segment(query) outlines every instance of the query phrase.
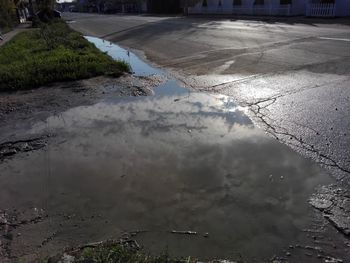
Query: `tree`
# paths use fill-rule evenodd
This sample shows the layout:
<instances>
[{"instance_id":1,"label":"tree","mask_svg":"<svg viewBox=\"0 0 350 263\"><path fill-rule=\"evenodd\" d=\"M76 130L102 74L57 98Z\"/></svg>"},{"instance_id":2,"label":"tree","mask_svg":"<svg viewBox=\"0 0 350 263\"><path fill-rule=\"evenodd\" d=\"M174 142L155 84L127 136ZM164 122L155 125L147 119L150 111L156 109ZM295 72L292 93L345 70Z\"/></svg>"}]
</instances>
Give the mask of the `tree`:
<instances>
[{"instance_id":1,"label":"tree","mask_svg":"<svg viewBox=\"0 0 350 263\"><path fill-rule=\"evenodd\" d=\"M37 18L39 18L41 22L48 22L57 17L58 12L54 10L54 8L55 0L36 0L36 4L38 11L35 15L34 13L33 25L35 25L37 21Z\"/></svg>"},{"instance_id":2,"label":"tree","mask_svg":"<svg viewBox=\"0 0 350 263\"><path fill-rule=\"evenodd\" d=\"M9 28L13 27L18 21L16 14L16 6L14 1L12 0L0 0L0 29Z\"/></svg>"},{"instance_id":3,"label":"tree","mask_svg":"<svg viewBox=\"0 0 350 263\"><path fill-rule=\"evenodd\" d=\"M55 1L53 0L36 0L36 1L39 11L49 12L53 10L54 8Z\"/></svg>"}]
</instances>

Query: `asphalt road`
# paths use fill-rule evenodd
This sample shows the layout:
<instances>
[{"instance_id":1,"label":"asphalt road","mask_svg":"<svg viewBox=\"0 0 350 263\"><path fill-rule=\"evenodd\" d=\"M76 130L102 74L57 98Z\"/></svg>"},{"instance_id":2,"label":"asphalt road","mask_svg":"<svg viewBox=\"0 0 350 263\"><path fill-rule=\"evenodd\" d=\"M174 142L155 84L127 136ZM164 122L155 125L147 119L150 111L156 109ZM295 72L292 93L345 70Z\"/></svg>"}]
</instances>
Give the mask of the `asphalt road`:
<instances>
[{"instance_id":1,"label":"asphalt road","mask_svg":"<svg viewBox=\"0 0 350 263\"><path fill-rule=\"evenodd\" d=\"M126 16L67 13L63 16L68 20L72 20L71 26L85 34L104 38L121 45L142 52L150 61L171 71L190 88L233 96L240 105L249 107L252 118L269 133L301 153L312 158L328 168L338 178L346 182L350 182L350 24L350 19L320 20L294 18L284 19L248 19L225 18Z\"/></svg>"}]
</instances>

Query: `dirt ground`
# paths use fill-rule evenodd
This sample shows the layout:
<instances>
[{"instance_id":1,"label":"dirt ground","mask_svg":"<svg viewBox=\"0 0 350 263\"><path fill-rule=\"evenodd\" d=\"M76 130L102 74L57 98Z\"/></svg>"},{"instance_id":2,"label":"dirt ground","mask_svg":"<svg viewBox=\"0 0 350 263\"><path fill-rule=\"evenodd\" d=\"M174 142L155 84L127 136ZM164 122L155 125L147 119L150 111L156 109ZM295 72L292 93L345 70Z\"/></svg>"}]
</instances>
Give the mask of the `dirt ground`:
<instances>
[{"instance_id":1,"label":"dirt ground","mask_svg":"<svg viewBox=\"0 0 350 263\"><path fill-rule=\"evenodd\" d=\"M52 134L30 135L23 136L17 129L20 126L21 120L36 119L44 119L52 115L58 114L70 108L80 106L93 104L108 97L112 98L124 96L144 96L151 95L154 87L159 86L164 80L159 77L137 77L127 74L119 78L98 77L84 80L56 84L31 90L1 93L0 96L0 124L1 128L0 143L0 162L13 157L17 154L25 152L31 152L45 147ZM36 223L42 221L46 216L40 211L36 214L24 214L15 209L10 211L0 210L0 225L1 229L0 244L0 262L13 262L7 257L10 254L9 247L13 239L13 232L20 225Z\"/></svg>"},{"instance_id":2,"label":"dirt ground","mask_svg":"<svg viewBox=\"0 0 350 263\"><path fill-rule=\"evenodd\" d=\"M156 77L137 77L129 75L125 75L118 79L105 77L101 77L71 82L59 83L37 89L5 93L1 93L0 100L0 123L5 124L14 120L19 120L34 114L45 112L49 114L60 112L75 106L91 104L106 97L131 96L146 96L152 94L152 89L160 84L162 80Z\"/></svg>"},{"instance_id":3,"label":"dirt ground","mask_svg":"<svg viewBox=\"0 0 350 263\"><path fill-rule=\"evenodd\" d=\"M0 123L2 130L0 137L0 160L20 152L41 148L45 140L45 137L52 136L49 134L44 134L39 137L23 137L16 129L21 120L36 119L38 118L43 120L49 116L58 114L70 108L85 105L91 105L105 98L112 98L124 96L145 96L153 94L152 89L163 82L162 78L153 76L151 77L137 77L127 74L120 78L97 77L89 79L63 83L59 83L37 89L22 91L1 93L0 100Z\"/></svg>"}]
</instances>

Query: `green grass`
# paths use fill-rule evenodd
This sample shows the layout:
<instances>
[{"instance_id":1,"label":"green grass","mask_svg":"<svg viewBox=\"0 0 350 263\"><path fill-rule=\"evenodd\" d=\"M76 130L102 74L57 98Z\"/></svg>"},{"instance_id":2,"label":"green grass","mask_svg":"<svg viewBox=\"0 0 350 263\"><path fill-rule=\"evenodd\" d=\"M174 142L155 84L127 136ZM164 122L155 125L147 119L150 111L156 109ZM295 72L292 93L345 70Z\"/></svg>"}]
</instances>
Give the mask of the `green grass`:
<instances>
[{"instance_id":1,"label":"green grass","mask_svg":"<svg viewBox=\"0 0 350 263\"><path fill-rule=\"evenodd\" d=\"M106 75L117 77L121 75L125 72L130 72L130 67L125 61L116 61L96 48L93 44L89 43L81 34L69 28L67 24L60 20L46 24L42 24L39 28L18 34L15 38L0 48L0 91L26 89L38 87L55 82L64 81L69 81L93 77L95 76Z\"/></svg>"},{"instance_id":2,"label":"green grass","mask_svg":"<svg viewBox=\"0 0 350 263\"><path fill-rule=\"evenodd\" d=\"M194 263L198 261L190 258L182 259L176 259L172 258L166 253L156 256L149 255L134 249L129 249L125 248L118 243L107 242L100 245L93 247L87 247L73 253L67 253L73 255L75 259L74 263L79 262L83 262L106 263Z\"/></svg>"}]
</instances>

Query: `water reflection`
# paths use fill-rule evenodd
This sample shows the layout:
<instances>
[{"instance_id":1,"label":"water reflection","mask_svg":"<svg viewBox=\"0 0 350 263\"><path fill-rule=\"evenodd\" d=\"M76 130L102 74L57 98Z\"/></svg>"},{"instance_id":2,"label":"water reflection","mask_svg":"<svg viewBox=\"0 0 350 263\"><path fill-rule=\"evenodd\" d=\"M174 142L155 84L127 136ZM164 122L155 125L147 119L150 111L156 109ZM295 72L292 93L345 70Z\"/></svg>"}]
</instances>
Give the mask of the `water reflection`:
<instances>
[{"instance_id":1,"label":"water reflection","mask_svg":"<svg viewBox=\"0 0 350 263\"><path fill-rule=\"evenodd\" d=\"M133 72L138 76L147 76L156 74L160 75L161 74L166 74L162 70L151 66L143 61L132 52L123 48L122 48L117 45L105 40L99 38L87 36L85 38L92 43L96 45L95 46L115 59L125 61L129 63L132 67Z\"/></svg>"},{"instance_id":2,"label":"water reflection","mask_svg":"<svg viewBox=\"0 0 350 263\"><path fill-rule=\"evenodd\" d=\"M3 190L0 194L0 203L2 207L9 204L21 208L29 205L45 206L50 214L54 229L62 214L75 214L66 227L61 229L51 244L86 242L115 237L122 231L140 229L149 231L136 237L151 251L160 251L168 248L171 253L178 255L192 255L204 259L217 257L237 259L237 253L245 260L249 261L269 258L284 247L298 239L301 230L308 225L310 211L306 201L316 185L328 183L329 177L315 165L266 135L254 126L248 117L229 97L195 93L164 95L132 100L106 101L90 106L78 107L36 124L27 132L36 133L49 130L59 135L60 144L55 144L43 151L1 164L2 175L0 179ZM209 234L208 239L201 234L193 237L169 234L173 230L191 230ZM95 216L100 215L107 223L101 224ZM78 228L68 227L78 222Z\"/></svg>"}]
</instances>

